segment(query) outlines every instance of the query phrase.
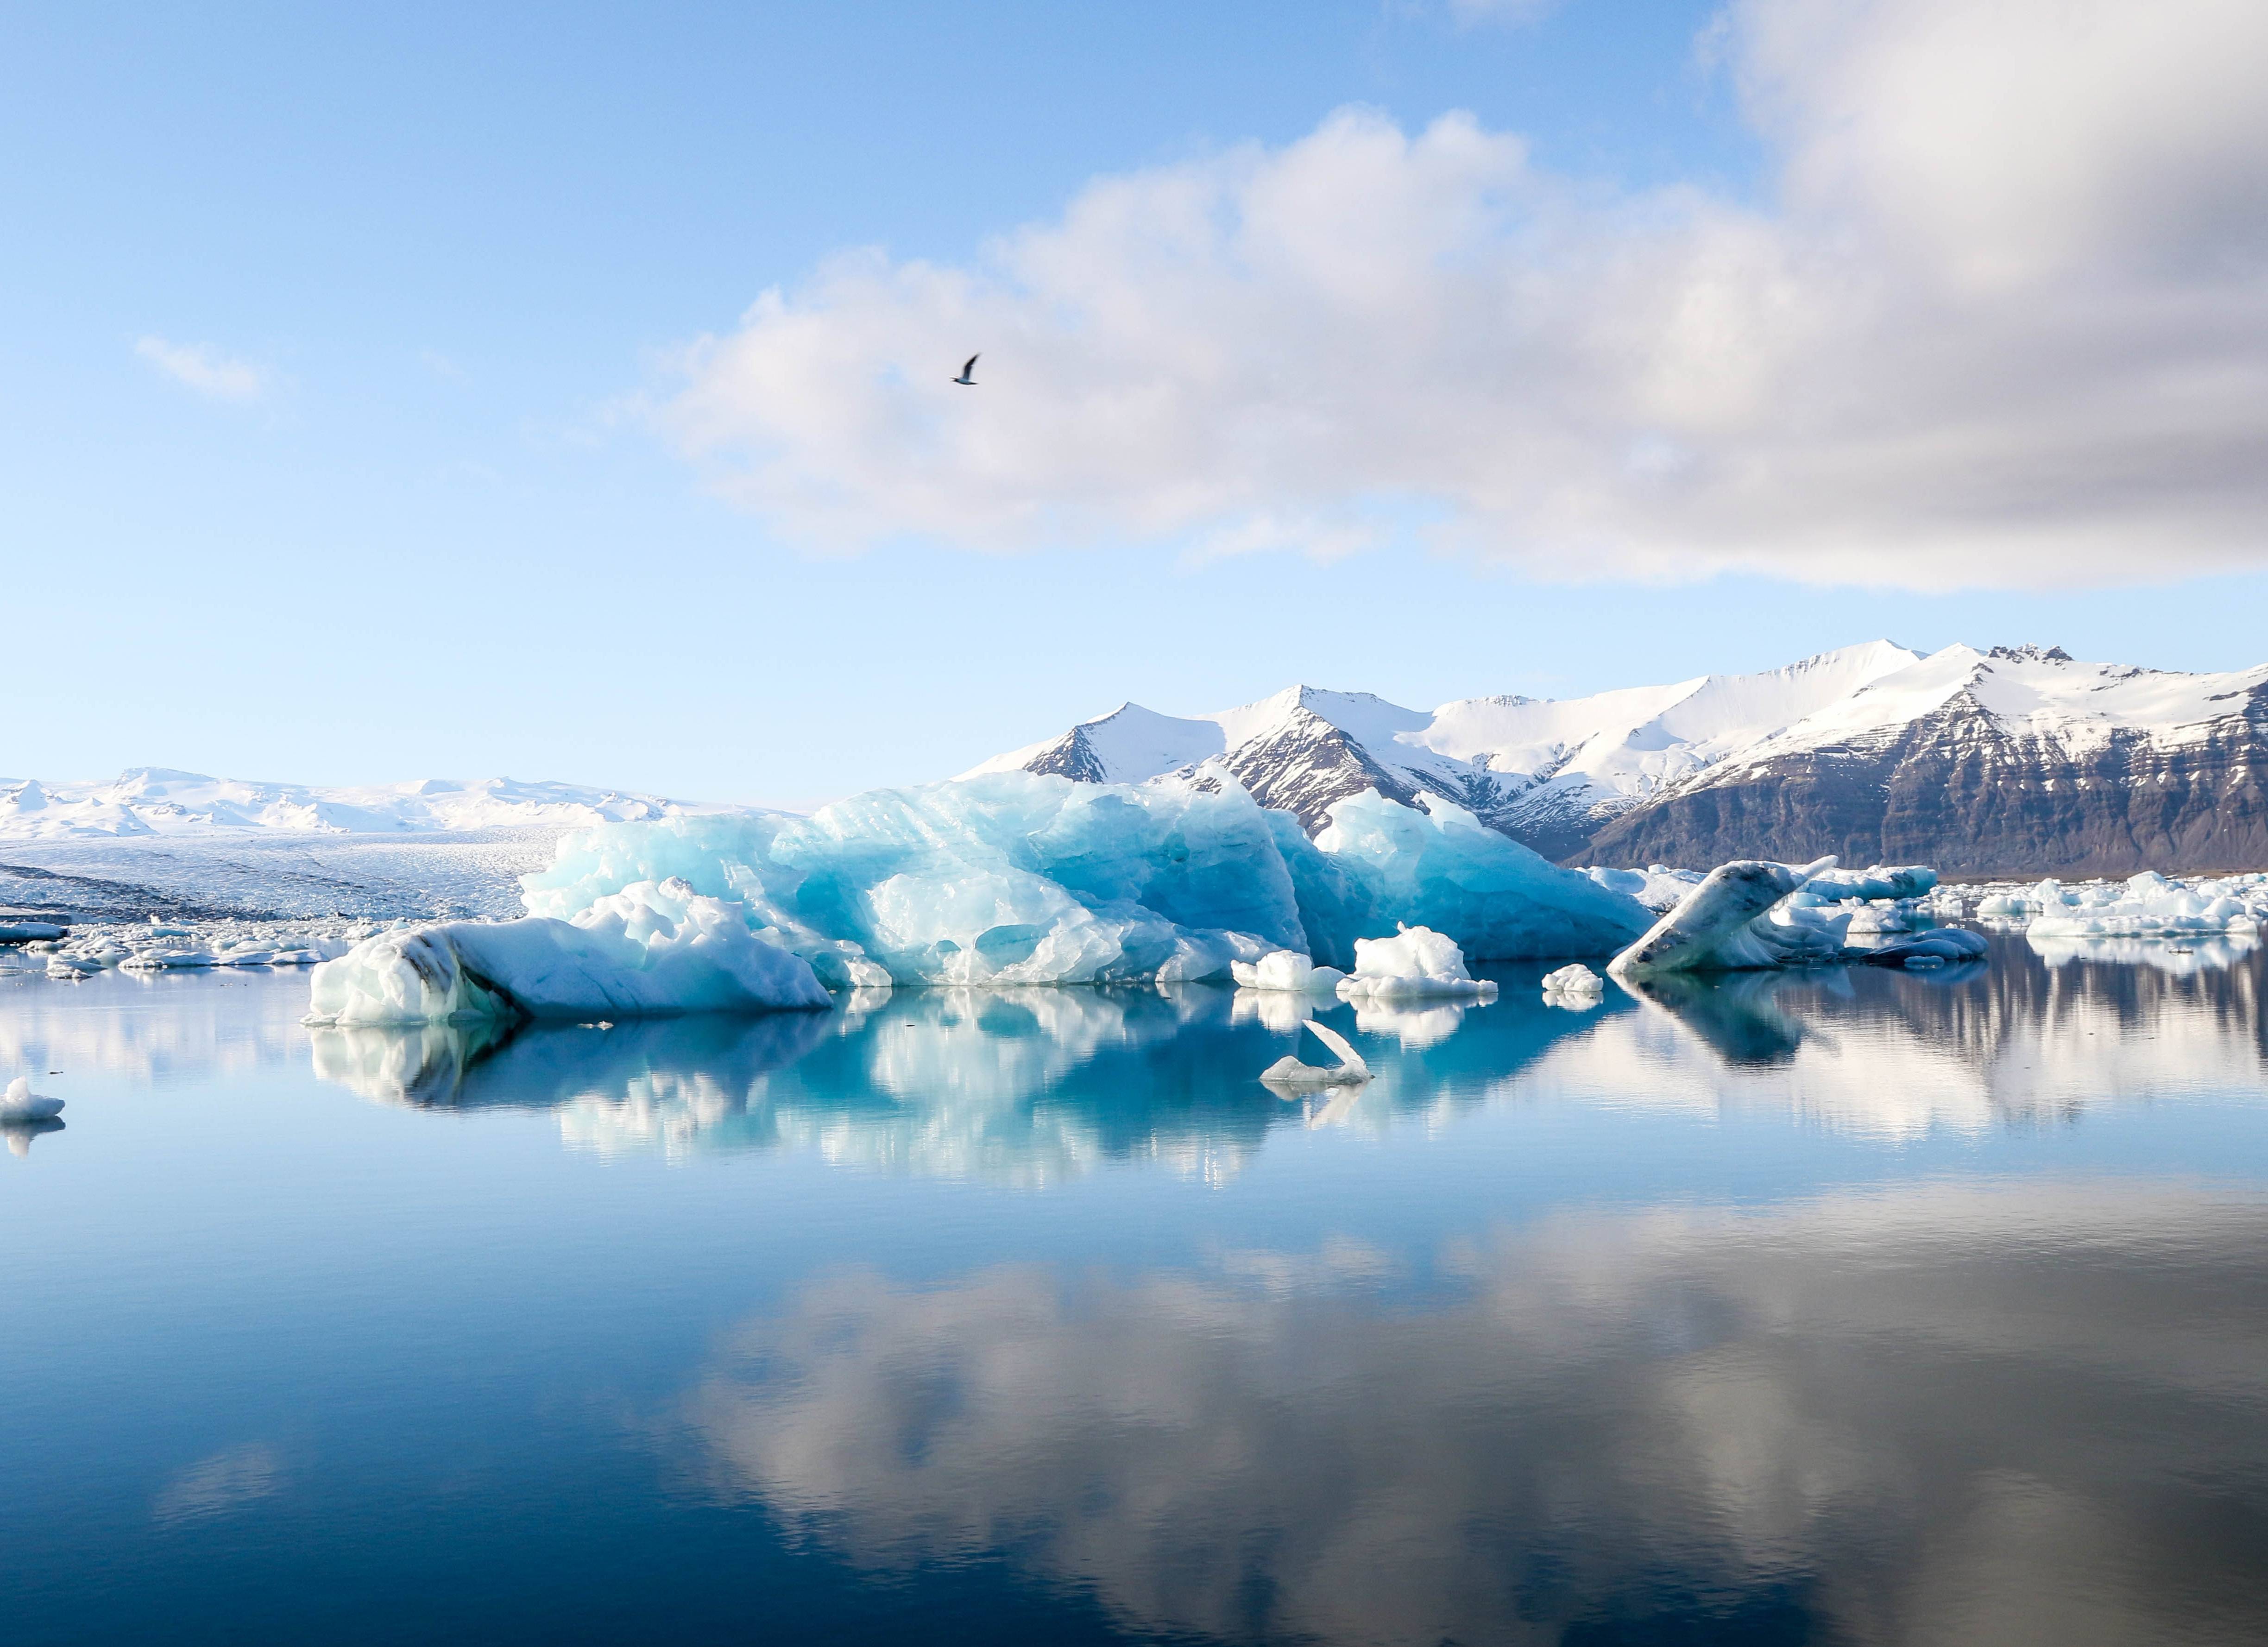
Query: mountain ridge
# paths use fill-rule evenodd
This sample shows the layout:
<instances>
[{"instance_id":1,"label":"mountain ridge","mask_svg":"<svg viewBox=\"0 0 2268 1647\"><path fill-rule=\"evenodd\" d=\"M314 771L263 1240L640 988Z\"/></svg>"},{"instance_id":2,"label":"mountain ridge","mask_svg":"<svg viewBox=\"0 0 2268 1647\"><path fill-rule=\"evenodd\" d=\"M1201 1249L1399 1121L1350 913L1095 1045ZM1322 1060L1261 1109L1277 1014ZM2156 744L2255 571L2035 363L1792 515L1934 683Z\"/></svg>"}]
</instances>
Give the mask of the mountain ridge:
<instances>
[{"instance_id":1,"label":"mountain ridge","mask_svg":"<svg viewBox=\"0 0 2268 1647\"><path fill-rule=\"evenodd\" d=\"M1456 700L1427 713L1367 695L1300 686L1210 716L1169 717L1132 703L972 769L1054 771L1082 781L1139 782L1215 765L1314 831L1334 801L1368 787L1409 804L1432 794L1474 811L1484 823L1560 861L1712 863L1744 856L1930 861L1954 874L2118 873L2256 867L2268 862L2268 667L2205 675L2080 661L2058 647L1951 646L1926 654L1880 639L1819 654L1774 670L1622 689L1565 701L1506 695Z\"/></svg>"}]
</instances>

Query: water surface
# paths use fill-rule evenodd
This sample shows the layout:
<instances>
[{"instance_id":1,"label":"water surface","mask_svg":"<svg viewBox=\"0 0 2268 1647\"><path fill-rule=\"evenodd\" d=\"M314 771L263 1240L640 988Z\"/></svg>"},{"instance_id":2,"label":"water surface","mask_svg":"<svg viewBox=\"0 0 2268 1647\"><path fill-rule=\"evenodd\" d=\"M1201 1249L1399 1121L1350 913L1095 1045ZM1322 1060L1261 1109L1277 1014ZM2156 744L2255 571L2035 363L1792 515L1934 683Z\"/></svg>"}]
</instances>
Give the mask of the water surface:
<instances>
[{"instance_id":1,"label":"water surface","mask_svg":"<svg viewBox=\"0 0 2268 1647\"><path fill-rule=\"evenodd\" d=\"M899 992L818 1015L471 1035L305 1030L302 976L0 979L0 1078L22 1069L70 1107L0 1167L0 1233L15 1258L0 1340L0 1610L11 1642L1293 1641L1329 1643L2257 1641L2268 1635L2268 1051L2259 956L2216 947L2045 957L2003 940L1989 966L1915 978L1873 970L1727 979L1574 1014L1539 1004L1532 969L1498 969L1500 1002L1395 1016L1327 1008L1379 1075L1359 1095L1279 1100L1253 1078L1296 1042L1300 1003L1218 989Z\"/></svg>"}]
</instances>

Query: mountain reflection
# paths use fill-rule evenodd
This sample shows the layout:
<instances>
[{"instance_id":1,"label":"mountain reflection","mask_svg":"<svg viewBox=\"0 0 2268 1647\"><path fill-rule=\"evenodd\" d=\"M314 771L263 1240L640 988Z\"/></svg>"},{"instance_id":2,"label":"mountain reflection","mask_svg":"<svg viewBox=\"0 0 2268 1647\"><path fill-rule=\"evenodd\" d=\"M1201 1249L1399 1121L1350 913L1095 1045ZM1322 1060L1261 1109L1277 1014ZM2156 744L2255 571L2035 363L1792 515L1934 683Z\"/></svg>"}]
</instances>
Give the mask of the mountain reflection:
<instances>
[{"instance_id":1,"label":"mountain reflection","mask_svg":"<svg viewBox=\"0 0 2268 1647\"><path fill-rule=\"evenodd\" d=\"M2268 1324L2257 1257L2268 1237L2268 1203L2134 1183L1936 1188L1830 1199L1765 1212L1683 1210L1564 1217L1403 1263L1352 1243L1303 1253L1233 1253L1211 1271L1126 1275L1006 1265L924 1289L859 1270L828 1277L730 1335L683 1405L694 1492L762 1506L836 1556L881 1572L990 1555L1096 1598L1128 1629L1220 1638L1368 1642L1748 1639L1895 1641L2259 1640L2268 1620L2268 1370L2256 1353Z\"/></svg>"},{"instance_id":2,"label":"mountain reflection","mask_svg":"<svg viewBox=\"0 0 2268 1647\"><path fill-rule=\"evenodd\" d=\"M437 1109L524 1107L554 1112L571 1146L605 1152L801 1148L865 1169L1031 1185L1061 1181L1114 1160L1145 1160L1204 1180L1231 1178L1279 1125L1389 1130L1415 1118L1435 1123L1499 1098L1696 1112L1776 1106L1840 1130L1890 1139L2056 1119L2095 1104L2206 1091L2258 1091L2268 1068L2257 953L2222 968L2189 971L2036 953L2020 939L2000 939L1990 964L1915 974L1862 967L1655 980L1580 1014L1545 1008L1529 975L1499 968L1501 1000L1401 1010L1197 985L1147 989L905 990L846 996L836 1011L526 1030L503 1039L487 1029L313 1030L316 1072L378 1101ZM1283 1101L1256 1082L1318 1013L1358 1038L1376 1077L1366 1087Z\"/></svg>"}]
</instances>

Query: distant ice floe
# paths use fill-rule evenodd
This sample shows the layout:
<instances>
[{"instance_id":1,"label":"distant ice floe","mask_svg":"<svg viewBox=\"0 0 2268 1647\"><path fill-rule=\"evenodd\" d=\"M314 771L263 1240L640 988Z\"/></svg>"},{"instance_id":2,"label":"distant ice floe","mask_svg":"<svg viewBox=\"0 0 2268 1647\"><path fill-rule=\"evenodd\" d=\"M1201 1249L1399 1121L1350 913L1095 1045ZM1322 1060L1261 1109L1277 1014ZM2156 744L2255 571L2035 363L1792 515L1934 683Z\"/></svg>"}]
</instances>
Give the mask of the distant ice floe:
<instances>
[{"instance_id":1,"label":"distant ice floe","mask_svg":"<svg viewBox=\"0 0 2268 1647\"><path fill-rule=\"evenodd\" d=\"M2121 882L2094 881L2070 884L2051 878L2022 889L1992 892L1979 901L1976 912L1981 919L2025 922L2028 935L2036 940L2154 937L2218 934L2257 934L2268 920L2268 873L2220 877L2171 877L2146 871Z\"/></svg>"}]
</instances>

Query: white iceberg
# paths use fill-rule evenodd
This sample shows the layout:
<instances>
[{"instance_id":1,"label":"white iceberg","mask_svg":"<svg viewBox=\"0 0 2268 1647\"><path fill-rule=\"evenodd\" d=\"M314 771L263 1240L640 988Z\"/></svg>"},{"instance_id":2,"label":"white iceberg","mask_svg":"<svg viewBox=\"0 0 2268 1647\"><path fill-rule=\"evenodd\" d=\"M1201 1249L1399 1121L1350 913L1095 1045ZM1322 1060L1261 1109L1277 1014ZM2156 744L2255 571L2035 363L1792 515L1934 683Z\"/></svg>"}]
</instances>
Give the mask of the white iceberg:
<instances>
[{"instance_id":1,"label":"white iceberg","mask_svg":"<svg viewBox=\"0 0 2268 1647\"><path fill-rule=\"evenodd\" d=\"M2268 920L2268 874L2176 879L2146 871L2120 883L2095 883L2070 887L2052 879L2042 882L2019 894L1987 897L1978 912L2002 915L2031 913L2027 934L2038 938L2115 938L2258 932Z\"/></svg>"},{"instance_id":2,"label":"white iceberg","mask_svg":"<svg viewBox=\"0 0 2268 1647\"><path fill-rule=\"evenodd\" d=\"M751 933L740 906L698 894L682 882L638 883L597 900L571 922L536 916L509 923L455 923L370 937L341 958L320 964L312 972L310 1023L330 1024L411 1024L497 1018L579 1019L829 1007L832 1001L807 963Z\"/></svg>"},{"instance_id":3,"label":"white iceberg","mask_svg":"<svg viewBox=\"0 0 2268 1647\"><path fill-rule=\"evenodd\" d=\"M1579 1010L1600 1004L1603 998L1605 979L1587 967L1577 962L1546 974L1542 980L1543 998L1546 1004Z\"/></svg>"},{"instance_id":4,"label":"white iceberg","mask_svg":"<svg viewBox=\"0 0 2268 1647\"><path fill-rule=\"evenodd\" d=\"M1271 950L1256 962L1232 961L1232 975L1241 988L1332 995L1347 975L1335 967L1314 965L1306 955L1292 949Z\"/></svg>"},{"instance_id":5,"label":"white iceberg","mask_svg":"<svg viewBox=\"0 0 2268 1647\"><path fill-rule=\"evenodd\" d=\"M1357 941L1355 971L1337 986L1340 997L1351 1001L1374 998L1388 1001L1430 997L1490 998L1497 993L1494 982L1472 979L1459 945L1445 935L1430 928L1403 925L1394 938Z\"/></svg>"},{"instance_id":6,"label":"white iceberg","mask_svg":"<svg viewBox=\"0 0 2268 1647\"><path fill-rule=\"evenodd\" d=\"M1311 1019L1305 1024L1341 1061L1335 1067L1309 1066L1287 1054L1264 1071L1260 1078L1264 1084L1296 1089L1307 1089L1360 1084L1371 1079L1366 1065L1348 1042L1335 1030Z\"/></svg>"},{"instance_id":7,"label":"white iceberg","mask_svg":"<svg viewBox=\"0 0 2268 1647\"><path fill-rule=\"evenodd\" d=\"M0 1098L0 1125L18 1125L55 1119L65 1106L63 1100L34 1094L31 1091L28 1076L18 1076L11 1081Z\"/></svg>"}]
</instances>

